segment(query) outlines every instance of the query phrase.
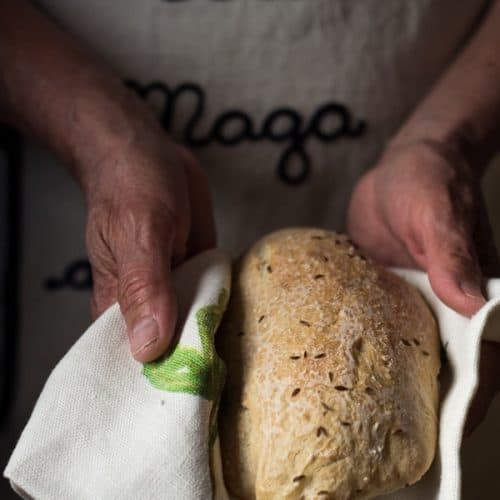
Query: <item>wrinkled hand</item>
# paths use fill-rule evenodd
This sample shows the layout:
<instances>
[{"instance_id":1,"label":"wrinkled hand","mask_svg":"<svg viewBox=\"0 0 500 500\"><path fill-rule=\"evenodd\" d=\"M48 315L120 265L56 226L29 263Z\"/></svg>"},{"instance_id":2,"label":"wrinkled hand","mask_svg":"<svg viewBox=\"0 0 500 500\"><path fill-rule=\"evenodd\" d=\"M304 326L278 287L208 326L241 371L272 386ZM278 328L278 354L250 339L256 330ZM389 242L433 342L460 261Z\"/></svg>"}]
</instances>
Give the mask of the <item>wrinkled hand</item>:
<instances>
[{"instance_id":1,"label":"wrinkled hand","mask_svg":"<svg viewBox=\"0 0 500 500\"><path fill-rule=\"evenodd\" d=\"M88 205L86 240L94 284L92 303L93 317L97 316L113 303L118 301L127 325L131 350L136 360L143 362L153 360L166 350L172 338L176 321L176 301L170 279L172 267L188 256L215 246L215 234L210 195L206 178L194 158L189 152L172 142L156 123L153 117L141 111L142 116L133 116L133 130L127 126L127 134L114 134L107 142L105 152L87 172L93 172L85 187Z\"/></svg>"},{"instance_id":2,"label":"wrinkled hand","mask_svg":"<svg viewBox=\"0 0 500 500\"><path fill-rule=\"evenodd\" d=\"M376 166L361 178L352 195L348 213L348 230L354 241L372 257L387 265L424 269L427 273L433 289L443 302L463 315L469 316L475 313L485 302L481 287L481 276L498 274L498 259L477 179L468 165L460 155L440 144L422 141L401 146L389 148ZM470 433L486 413L492 399L500 387L500 345L483 341L480 386L470 412L467 426Z\"/></svg>"}]
</instances>

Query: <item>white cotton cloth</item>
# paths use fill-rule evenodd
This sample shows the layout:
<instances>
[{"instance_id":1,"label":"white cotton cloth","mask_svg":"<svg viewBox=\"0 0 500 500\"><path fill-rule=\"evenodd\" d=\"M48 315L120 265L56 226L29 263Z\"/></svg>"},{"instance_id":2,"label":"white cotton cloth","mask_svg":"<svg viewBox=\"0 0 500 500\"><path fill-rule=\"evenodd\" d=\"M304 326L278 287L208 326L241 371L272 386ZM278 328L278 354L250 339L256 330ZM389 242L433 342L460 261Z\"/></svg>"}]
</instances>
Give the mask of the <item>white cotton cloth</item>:
<instances>
[{"instance_id":1,"label":"white cotton cloth","mask_svg":"<svg viewBox=\"0 0 500 500\"><path fill-rule=\"evenodd\" d=\"M209 440L209 420L212 402L199 395L154 387L143 372L143 367L130 356L125 325L117 304L103 314L85 333L56 367L49 378L5 471L13 487L21 496L37 500L162 499L228 499L222 480L218 440L214 444L210 461ZM444 305L431 290L426 274L417 271L395 270L402 277L420 289L436 316L449 362L441 377L446 384L441 403L439 448L435 462L428 473L417 484L381 498L385 500L456 500L460 499L461 473L459 452L466 415L478 381L479 346L481 338L500 342L500 279L490 280L487 287L490 300L472 319L462 317ZM181 329L178 347L203 351L198 312L209 306L216 316L224 311L226 297L221 298L221 289L230 290L230 266L228 257L220 251L210 251L192 259L174 272L174 281L179 300ZM182 379L189 366L177 370L174 375ZM189 388L189 377L182 383ZM156 372L160 380L163 374Z\"/></svg>"},{"instance_id":2,"label":"white cotton cloth","mask_svg":"<svg viewBox=\"0 0 500 500\"><path fill-rule=\"evenodd\" d=\"M143 365L132 359L125 324L118 305L114 305L92 324L54 369L45 385L30 419L19 440L5 471L5 475L20 496L37 500L125 500L168 499L196 500L211 498L212 490L209 466L209 418L213 403L200 396L181 392L170 392L154 387L143 373ZM217 304L221 290L230 288L230 258L220 251L214 250L191 259L172 273L179 306L180 339L175 351L188 346L202 352L196 314L204 307ZM221 500L227 498L220 480L214 497ZM178 373L182 383L182 376L190 367L180 367ZM214 446L214 462L218 462L218 441Z\"/></svg>"}]
</instances>

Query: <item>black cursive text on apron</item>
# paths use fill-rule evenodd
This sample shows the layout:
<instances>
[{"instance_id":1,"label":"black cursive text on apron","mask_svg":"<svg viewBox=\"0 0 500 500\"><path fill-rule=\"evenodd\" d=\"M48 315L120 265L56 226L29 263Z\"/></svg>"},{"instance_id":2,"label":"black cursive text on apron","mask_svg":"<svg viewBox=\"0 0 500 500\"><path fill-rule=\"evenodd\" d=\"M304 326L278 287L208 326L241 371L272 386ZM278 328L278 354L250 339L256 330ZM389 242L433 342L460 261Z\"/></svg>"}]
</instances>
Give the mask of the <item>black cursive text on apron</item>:
<instances>
[{"instance_id":1,"label":"black cursive text on apron","mask_svg":"<svg viewBox=\"0 0 500 500\"><path fill-rule=\"evenodd\" d=\"M267 140L284 146L276 168L276 173L283 182L290 185L299 185L308 178L311 168L311 159L306 149L306 143L309 138L313 138L324 143L332 143L342 138L356 138L361 136L366 128L366 121L353 119L349 110L342 104L332 101L320 105L307 120L296 110L290 107L279 107L270 111L259 125L255 124L253 119L247 112L237 109L229 109L222 112L216 117L206 133L199 133L199 127L205 108L205 94L202 88L194 83L183 83L173 88L157 81L143 85L134 80L129 80L125 83L144 99L157 94L163 98L163 107L160 114L160 120L164 130L171 130L176 104L181 97L187 95L194 99L194 107L183 128L183 143L192 148L202 148L214 142L224 146L235 146L245 141L254 142ZM292 169L292 161L295 157L300 167ZM336 126L328 126L333 120Z\"/></svg>"}]
</instances>

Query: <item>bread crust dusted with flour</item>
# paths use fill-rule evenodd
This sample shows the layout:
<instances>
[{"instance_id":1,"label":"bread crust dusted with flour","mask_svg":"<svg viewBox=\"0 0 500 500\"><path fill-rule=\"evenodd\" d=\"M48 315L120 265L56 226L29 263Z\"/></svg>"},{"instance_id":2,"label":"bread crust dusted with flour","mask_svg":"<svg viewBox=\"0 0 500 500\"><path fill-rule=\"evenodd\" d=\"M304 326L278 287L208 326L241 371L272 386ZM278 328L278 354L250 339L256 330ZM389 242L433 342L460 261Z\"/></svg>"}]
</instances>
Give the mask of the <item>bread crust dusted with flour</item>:
<instances>
[{"instance_id":1,"label":"bread crust dusted with flour","mask_svg":"<svg viewBox=\"0 0 500 500\"><path fill-rule=\"evenodd\" d=\"M228 374L219 423L225 481L231 498L250 500L366 499L392 491L418 481L433 461L437 441L438 403L439 341L435 320L418 291L398 277L361 255L345 236L313 228L292 228L273 233L255 244L236 266L230 304L217 339L219 353L227 364Z\"/></svg>"}]
</instances>

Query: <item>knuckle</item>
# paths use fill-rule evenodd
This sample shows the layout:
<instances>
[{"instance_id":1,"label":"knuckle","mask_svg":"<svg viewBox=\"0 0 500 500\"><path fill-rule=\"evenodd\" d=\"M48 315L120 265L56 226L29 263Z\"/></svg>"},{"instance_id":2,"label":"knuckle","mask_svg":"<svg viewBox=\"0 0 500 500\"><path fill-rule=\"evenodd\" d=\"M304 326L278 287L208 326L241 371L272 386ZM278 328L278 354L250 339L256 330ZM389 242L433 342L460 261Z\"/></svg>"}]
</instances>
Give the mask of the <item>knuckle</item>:
<instances>
[{"instance_id":1,"label":"knuckle","mask_svg":"<svg viewBox=\"0 0 500 500\"><path fill-rule=\"evenodd\" d=\"M475 250L471 244L466 240L457 236L455 236L443 245L444 254L448 263L448 267L456 273L468 272L467 273L478 271L478 267Z\"/></svg>"},{"instance_id":2,"label":"knuckle","mask_svg":"<svg viewBox=\"0 0 500 500\"><path fill-rule=\"evenodd\" d=\"M174 236L175 230L175 219L172 213L167 207L156 204L142 203L137 204L131 204L122 210L118 230L123 234L127 235L129 242L132 240L132 244L136 246L138 251L146 254L152 252L157 246L159 241L163 245Z\"/></svg>"},{"instance_id":3,"label":"knuckle","mask_svg":"<svg viewBox=\"0 0 500 500\"><path fill-rule=\"evenodd\" d=\"M166 203L154 197L138 199L137 196L124 194L120 201L113 200L93 202L88 211L86 234L86 244L93 271L97 276L112 277L121 277L118 287L120 306L127 308L140 304L151 291L153 280L151 265L171 265L166 259L171 259L172 246L176 238L176 224L174 215Z\"/></svg>"},{"instance_id":4,"label":"knuckle","mask_svg":"<svg viewBox=\"0 0 500 500\"><path fill-rule=\"evenodd\" d=\"M155 285L152 279L151 273L148 270L134 269L133 270L126 272L120 279L118 298L122 312L127 315L130 311L143 307L154 295L155 291Z\"/></svg>"},{"instance_id":5,"label":"knuckle","mask_svg":"<svg viewBox=\"0 0 500 500\"><path fill-rule=\"evenodd\" d=\"M118 242L113 237L114 222L116 219L116 209L111 200L101 200L90 205L87 213L87 220L85 234L85 241L88 252L88 256L93 268L93 273L111 272L116 266L114 253Z\"/></svg>"},{"instance_id":6,"label":"knuckle","mask_svg":"<svg viewBox=\"0 0 500 500\"><path fill-rule=\"evenodd\" d=\"M87 217L85 235L87 247L91 249L100 244L104 240L104 236L109 232L109 228L112 211L111 203L107 201L103 201L98 203L90 205L87 213Z\"/></svg>"},{"instance_id":7,"label":"knuckle","mask_svg":"<svg viewBox=\"0 0 500 500\"><path fill-rule=\"evenodd\" d=\"M471 236L475 218L475 196L469 191L468 195L459 195L455 192L442 189L434 198L422 211L423 212L422 221L426 230L444 235L447 241L453 240L456 245L463 245Z\"/></svg>"},{"instance_id":8,"label":"knuckle","mask_svg":"<svg viewBox=\"0 0 500 500\"><path fill-rule=\"evenodd\" d=\"M467 270L471 267L471 263L472 259L470 254L463 248L454 248L449 250L448 257L450 263L450 267L454 268L457 271Z\"/></svg>"},{"instance_id":9,"label":"knuckle","mask_svg":"<svg viewBox=\"0 0 500 500\"><path fill-rule=\"evenodd\" d=\"M103 312L112 302L116 301L117 293L116 287L116 283L114 277L108 277L109 279L101 279L99 278L95 281L92 299L92 301L96 308L97 312Z\"/></svg>"},{"instance_id":10,"label":"knuckle","mask_svg":"<svg viewBox=\"0 0 500 500\"><path fill-rule=\"evenodd\" d=\"M159 245L165 246L175 234L175 218L171 210L164 204L156 200L145 200L131 200L117 206L110 203L101 203L89 210L86 234L86 244L92 261L102 261L105 256L113 256L114 251L120 250L126 254L135 253L142 255L147 255L158 249Z\"/></svg>"}]
</instances>

